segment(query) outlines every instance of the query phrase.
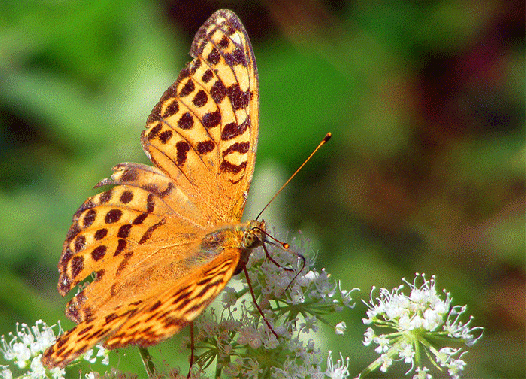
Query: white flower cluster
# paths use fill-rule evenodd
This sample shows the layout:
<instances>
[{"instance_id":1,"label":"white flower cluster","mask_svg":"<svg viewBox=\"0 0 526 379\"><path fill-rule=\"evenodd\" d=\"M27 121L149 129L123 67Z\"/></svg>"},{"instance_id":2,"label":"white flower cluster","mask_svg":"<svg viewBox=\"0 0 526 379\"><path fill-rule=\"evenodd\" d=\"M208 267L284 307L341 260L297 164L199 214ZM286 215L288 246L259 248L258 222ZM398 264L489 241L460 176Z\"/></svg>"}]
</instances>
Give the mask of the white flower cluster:
<instances>
[{"instance_id":1,"label":"white flower cluster","mask_svg":"<svg viewBox=\"0 0 526 379\"><path fill-rule=\"evenodd\" d=\"M6 361L12 361L16 367L13 370L22 372L15 377L26 379L36 379L47 378L60 379L64 378L66 373L64 369L56 368L49 370L44 367L41 362L42 353L49 347L55 343L56 339L55 332L52 328L57 328L57 336L63 333L60 324L49 326L43 321L39 319L34 326L30 327L26 324L17 324L17 334L9 333L11 339L8 343L3 335L1 338L1 344L0 351L3 355ZM93 349L87 352L83 357L94 364L96 357L103 357L102 363L108 364L107 351L100 346L98 352L93 357ZM0 379L12 379L14 374L8 366L0 366Z\"/></svg>"},{"instance_id":2,"label":"white flower cluster","mask_svg":"<svg viewBox=\"0 0 526 379\"><path fill-rule=\"evenodd\" d=\"M313 339L309 339L308 333L317 331L321 317L330 313L353 307L351 291L342 290L339 282L332 281L325 271L317 272L312 267L312 262L307 261L302 271L297 275L304 263L299 255L294 253L301 250L297 246L291 247L289 251L267 243L267 249L274 262L268 259L264 250L260 249L253 252L247 266L254 294L264 315L264 319L255 306L246 282L241 285L235 281L225 289L222 299L222 305L220 313L212 307L195 321L196 337L197 362L201 368L205 368L217 358L216 378L220 372L229 377L257 378L262 377L285 378L346 378L350 374L347 370L349 362L345 363L343 357L333 366L331 353L327 361L327 369L322 368L323 358ZM339 323L336 328L338 334L345 332L345 323ZM193 377L203 377L204 373L196 368ZM266 321L271 325L272 329L267 326Z\"/></svg>"},{"instance_id":3,"label":"white flower cluster","mask_svg":"<svg viewBox=\"0 0 526 379\"><path fill-rule=\"evenodd\" d=\"M304 246L286 250L277 245L267 244L268 256L264 249L254 251L247 265L248 274L257 306L244 276L239 280L233 280L223 292L222 303L210 307L194 322L195 332L194 348L196 355L191 375L194 379L207 377L206 368L215 362L216 366L213 377L236 377L251 378L270 377L280 379L298 378L315 379L329 378L342 379L349 377L349 359L342 356L334 364L331 351L325 360L312 335L318 331L320 322L325 315L354 307L350 291L342 290L340 282L331 279L324 269L316 272L311 261L303 262L302 256L291 252L305 251ZM416 274L412 284L404 279L404 284L390 291L382 287L375 299L373 287L364 324L370 325L365 333L364 345L374 344L375 350L380 356L361 373L360 377L377 370L385 372L397 361L411 365L406 375L412 373L414 379L433 379L430 370L424 363L428 362L441 371L446 371L454 379L459 378L466 365L463 359L466 351L450 344L473 345L482 337L483 328L471 326L472 318L464 323L466 307L453 306L451 294L445 291L437 293L435 278L427 279L425 275ZM56 341L54 327L58 334L62 333L60 325L48 326L41 320L35 326L17 325L16 335L11 333L9 343L2 335L0 349L6 361L12 362L13 369L0 365L0 379L22 378L26 379L49 378L60 379L65 377L65 369L47 370L41 363L42 353ZM102 364L108 364L108 351L98 346L84 354L83 359L93 363L102 356ZM341 322L334 326L335 334L345 334L346 324ZM98 377L97 373L88 373L83 378L92 379ZM191 347L187 340L185 348Z\"/></svg>"},{"instance_id":4,"label":"white flower cluster","mask_svg":"<svg viewBox=\"0 0 526 379\"><path fill-rule=\"evenodd\" d=\"M380 356L362 374L368 373L379 368L383 373L392 365L394 360L401 360L412 366L406 374L415 371L414 378L432 378L427 367L423 366L421 353L422 349L433 365L439 369L446 368L451 378L458 378L466 363L461 359L465 353L462 349L447 347L438 348L434 345L439 341L443 344L460 343L471 346L481 337L483 328L470 326L472 318L465 324L459 319L466 312L466 307L451 306L452 299L449 293L444 291L442 295L436 292L434 275L429 281L424 275L417 274L412 284L403 279L411 291L409 295L403 294L404 284L390 291L384 288L380 289L378 298L374 299L371 292L371 301L365 304L368 306L367 317L363 319L364 324L373 326L377 328L387 328L394 331L390 333L378 333L370 326L365 333L364 345L376 344L375 350ZM420 279L424 282L419 287L416 282Z\"/></svg>"},{"instance_id":5,"label":"white flower cluster","mask_svg":"<svg viewBox=\"0 0 526 379\"><path fill-rule=\"evenodd\" d=\"M46 370L42 364L40 359L44 350L55 342L56 338L53 329L55 325L50 327L40 319L34 326L30 327L26 324L17 324L17 328L16 336L9 332L9 336L12 340L8 343L3 335L1 338L2 347L0 349L6 361L12 361L21 370L29 370L21 377L26 378L47 378ZM65 369L55 368L49 372L52 378L64 378L65 374ZM2 370L0 374L3 379L9 379L13 377L12 371L6 366L1 366ZM57 325L59 335L63 332L59 325Z\"/></svg>"}]
</instances>

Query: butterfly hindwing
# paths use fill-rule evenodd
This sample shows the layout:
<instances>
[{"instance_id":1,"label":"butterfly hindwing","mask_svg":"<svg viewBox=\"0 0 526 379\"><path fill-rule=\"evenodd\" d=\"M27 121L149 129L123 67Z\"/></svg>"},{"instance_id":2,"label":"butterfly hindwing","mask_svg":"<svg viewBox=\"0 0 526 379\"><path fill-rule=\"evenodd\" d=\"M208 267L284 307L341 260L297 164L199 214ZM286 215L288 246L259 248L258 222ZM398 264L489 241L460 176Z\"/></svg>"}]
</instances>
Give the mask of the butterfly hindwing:
<instances>
[{"instance_id":1,"label":"butterfly hindwing","mask_svg":"<svg viewBox=\"0 0 526 379\"><path fill-rule=\"evenodd\" d=\"M68 331L58 338L54 345L47 349L44 353L42 359L43 365L49 368L58 367L64 367L80 355L85 353L95 345L99 341L105 338L125 322L129 314L136 312L137 307L128 307L130 306L115 310L111 317L98 318L88 319L81 322L74 328Z\"/></svg>"},{"instance_id":2,"label":"butterfly hindwing","mask_svg":"<svg viewBox=\"0 0 526 379\"><path fill-rule=\"evenodd\" d=\"M144 347L156 344L173 335L200 314L203 309L210 304L221 291L231 278L238 264L240 253L237 249L226 249L223 253L207 264L201 267L188 277L181 278L174 286L157 295L145 300L132 303L119 307L104 317L85 320L59 338L53 347L46 351L42 360L44 365L51 367L64 367L79 355L84 353L95 345L100 340L107 339L103 346L109 349L121 348L130 345L136 345Z\"/></svg>"},{"instance_id":3,"label":"butterfly hindwing","mask_svg":"<svg viewBox=\"0 0 526 379\"><path fill-rule=\"evenodd\" d=\"M186 277L180 284L151 299L141 307L140 311L130 317L122 327L106 341L105 347L112 349L126 346L130 344L138 345L143 347L155 344L177 332L201 313L204 308L209 305L222 290L231 278L237 266L240 255L239 249L230 248L224 251L214 260L193 273L190 277Z\"/></svg>"}]
</instances>

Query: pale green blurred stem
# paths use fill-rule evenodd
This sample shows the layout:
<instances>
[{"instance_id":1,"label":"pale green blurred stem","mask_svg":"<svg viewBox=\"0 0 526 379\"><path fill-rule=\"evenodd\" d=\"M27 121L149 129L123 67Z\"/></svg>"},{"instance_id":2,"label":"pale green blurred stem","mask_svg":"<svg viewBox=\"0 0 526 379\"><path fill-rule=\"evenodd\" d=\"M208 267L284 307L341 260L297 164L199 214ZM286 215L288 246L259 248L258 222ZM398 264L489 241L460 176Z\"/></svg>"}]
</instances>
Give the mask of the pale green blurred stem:
<instances>
[{"instance_id":1,"label":"pale green blurred stem","mask_svg":"<svg viewBox=\"0 0 526 379\"><path fill-rule=\"evenodd\" d=\"M149 352L147 348L140 347L138 347L141 357L143 363L146 371L149 378L153 378L155 371L154 363L153 362L152 357Z\"/></svg>"}]
</instances>

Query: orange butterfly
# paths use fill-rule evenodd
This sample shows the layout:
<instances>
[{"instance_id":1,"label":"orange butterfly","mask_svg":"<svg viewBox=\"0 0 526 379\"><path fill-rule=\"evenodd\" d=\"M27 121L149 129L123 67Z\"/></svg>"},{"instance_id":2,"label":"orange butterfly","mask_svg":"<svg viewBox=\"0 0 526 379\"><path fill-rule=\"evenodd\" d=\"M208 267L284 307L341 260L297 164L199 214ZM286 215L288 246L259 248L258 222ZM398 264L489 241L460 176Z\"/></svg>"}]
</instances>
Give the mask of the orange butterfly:
<instances>
[{"instance_id":1,"label":"orange butterfly","mask_svg":"<svg viewBox=\"0 0 526 379\"><path fill-rule=\"evenodd\" d=\"M140 142L154 166L130 163L116 165L112 177L103 180L95 186L114 185L110 190L91 197L76 212L65 242L58 267L60 274L58 289L63 296L94 272L96 278L69 302L65 314L79 325L63 335L43 354L42 363L49 368L63 367L101 341L108 350L136 344L143 347L155 344L173 335L200 314L222 290L233 275L244 269L251 250L265 242L265 224L261 220L240 223L253 174L258 136L258 77L255 59L247 33L237 16L229 10L219 10L213 14L197 32L190 53L194 59L181 71L177 80L164 94L149 117Z\"/></svg>"}]
</instances>

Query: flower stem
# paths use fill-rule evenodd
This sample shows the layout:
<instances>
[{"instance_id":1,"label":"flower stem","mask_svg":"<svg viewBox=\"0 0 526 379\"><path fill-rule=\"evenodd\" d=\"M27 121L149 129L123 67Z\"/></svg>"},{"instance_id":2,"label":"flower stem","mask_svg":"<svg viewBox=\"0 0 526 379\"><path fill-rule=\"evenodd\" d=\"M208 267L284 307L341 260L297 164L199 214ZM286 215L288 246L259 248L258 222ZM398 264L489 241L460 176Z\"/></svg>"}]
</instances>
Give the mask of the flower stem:
<instances>
[{"instance_id":1,"label":"flower stem","mask_svg":"<svg viewBox=\"0 0 526 379\"><path fill-rule=\"evenodd\" d=\"M149 378L153 378L155 371L155 367L151 356L147 348L139 347L138 347L140 355L146 371Z\"/></svg>"}]
</instances>

